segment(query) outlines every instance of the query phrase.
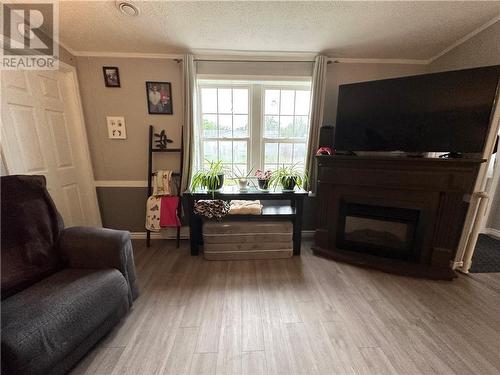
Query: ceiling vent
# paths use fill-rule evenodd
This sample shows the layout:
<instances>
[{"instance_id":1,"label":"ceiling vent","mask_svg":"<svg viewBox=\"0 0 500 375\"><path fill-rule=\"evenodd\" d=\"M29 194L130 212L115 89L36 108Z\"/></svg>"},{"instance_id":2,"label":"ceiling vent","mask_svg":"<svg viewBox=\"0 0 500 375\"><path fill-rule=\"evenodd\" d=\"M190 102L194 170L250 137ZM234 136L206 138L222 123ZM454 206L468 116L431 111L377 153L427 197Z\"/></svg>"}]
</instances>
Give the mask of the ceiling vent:
<instances>
[{"instance_id":1,"label":"ceiling vent","mask_svg":"<svg viewBox=\"0 0 500 375\"><path fill-rule=\"evenodd\" d=\"M129 1L125 1L117 0L116 3L117 8L121 11L120 12L128 16L135 16L139 15L139 10L136 5Z\"/></svg>"}]
</instances>

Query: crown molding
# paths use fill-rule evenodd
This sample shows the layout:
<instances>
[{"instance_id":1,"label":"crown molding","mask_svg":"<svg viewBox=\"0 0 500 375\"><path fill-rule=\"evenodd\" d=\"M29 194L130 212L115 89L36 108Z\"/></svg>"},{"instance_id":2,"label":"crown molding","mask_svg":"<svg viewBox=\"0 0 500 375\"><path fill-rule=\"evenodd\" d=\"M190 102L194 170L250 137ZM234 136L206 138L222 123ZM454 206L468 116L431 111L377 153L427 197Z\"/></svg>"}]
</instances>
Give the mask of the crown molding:
<instances>
[{"instance_id":1,"label":"crown molding","mask_svg":"<svg viewBox=\"0 0 500 375\"><path fill-rule=\"evenodd\" d=\"M73 51L73 55L81 57L101 57L124 58L137 58L160 59L182 59L184 55L182 54L175 54L153 53L143 53L129 52L125 52L87 51Z\"/></svg>"},{"instance_id":2,"label":"crown molding","mask_svg":"<svg viewBox=\"0 0 500 375\"><path fill-rule=\"evenodd\" d=\"M491 26L500 20L500 14L495 17L486 23L480 26L474 30L464 36L443 50L439 53L427 60L427 65L433 62L447 53L464 43L473 37Z\"/></svg>"},{"instance_id":3,"label":"crown molding","mask_svg":"<svg viewBox=\"0 0 500 375\"><path fill-rule=\"evenodd\" d=\"M76 56L77 51L76 51L70 47L66 45L66 44L59 40L58 43L59 46L64 48L64 49L70 53L74 56Z\"/></svg>"}]
</instances>

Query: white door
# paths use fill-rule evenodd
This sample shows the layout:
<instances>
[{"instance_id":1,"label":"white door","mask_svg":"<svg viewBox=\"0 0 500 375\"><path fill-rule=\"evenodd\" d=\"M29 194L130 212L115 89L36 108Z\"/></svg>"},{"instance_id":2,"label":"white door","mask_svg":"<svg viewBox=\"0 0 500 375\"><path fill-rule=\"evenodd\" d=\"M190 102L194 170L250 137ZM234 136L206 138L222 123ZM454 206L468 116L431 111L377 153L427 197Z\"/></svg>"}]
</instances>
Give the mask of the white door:
<instances>
[{"instance_id":1,"label":"white door","mask_svg":"<svg viewBox=\"0 0 500 375\"><path fill-rule=\"evenodd\" d=\"M83 120L75 72L73 68L64 67L57 71L1 71L2 152L8 174L38 174L46 176L48 190L64 220L66 226L84 225L91 226L101 226L93 175L88 150L88 145Z\"/></svg>"}]
</instances>

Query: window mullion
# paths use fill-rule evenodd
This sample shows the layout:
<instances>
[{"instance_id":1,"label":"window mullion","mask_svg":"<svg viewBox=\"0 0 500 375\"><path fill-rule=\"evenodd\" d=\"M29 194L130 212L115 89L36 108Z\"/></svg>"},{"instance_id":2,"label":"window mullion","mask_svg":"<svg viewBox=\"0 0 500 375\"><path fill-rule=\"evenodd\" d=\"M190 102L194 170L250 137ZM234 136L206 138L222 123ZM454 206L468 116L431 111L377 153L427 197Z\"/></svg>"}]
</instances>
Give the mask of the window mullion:
<instances>
[{"instance_id":1,"label":"window mullion","mask_svg":"<svg viewBox=\"0 0 500 375\"><path fill-rule=\"evenodd\" d=\"M250 118L250 137L249 144L250 148L249 157L249 168L254 167L257 169L262 167L263 160L261 160L262 150L262 146L261 142L262 136L262 115L263 111L262 104L262 85L257 84L253 84L250 89L251 93L251 110L249 114Z\"/></svg>"}]
</instances>

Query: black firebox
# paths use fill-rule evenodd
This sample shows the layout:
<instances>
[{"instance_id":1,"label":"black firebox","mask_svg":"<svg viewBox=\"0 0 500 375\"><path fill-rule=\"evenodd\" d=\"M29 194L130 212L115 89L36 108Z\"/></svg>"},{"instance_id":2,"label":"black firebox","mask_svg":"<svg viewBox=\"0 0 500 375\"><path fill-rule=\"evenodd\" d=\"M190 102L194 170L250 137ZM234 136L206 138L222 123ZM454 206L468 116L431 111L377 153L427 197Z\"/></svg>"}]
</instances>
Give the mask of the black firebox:
<instances>
[{"instance_id":1,"label":"black firebox","mask_svg":"<svg viewBox=\"0 0 500 375\"><path fill-rule=\"evenodd\" d=\"M378 206L345 201L341 200L337 233L337 241L336 246L340 249L351 250L391 258L417 262L420 254L419 243L417 239L417 230L419 221L420 211L414 209Z\"/></svg>"}]
</instances>

